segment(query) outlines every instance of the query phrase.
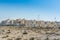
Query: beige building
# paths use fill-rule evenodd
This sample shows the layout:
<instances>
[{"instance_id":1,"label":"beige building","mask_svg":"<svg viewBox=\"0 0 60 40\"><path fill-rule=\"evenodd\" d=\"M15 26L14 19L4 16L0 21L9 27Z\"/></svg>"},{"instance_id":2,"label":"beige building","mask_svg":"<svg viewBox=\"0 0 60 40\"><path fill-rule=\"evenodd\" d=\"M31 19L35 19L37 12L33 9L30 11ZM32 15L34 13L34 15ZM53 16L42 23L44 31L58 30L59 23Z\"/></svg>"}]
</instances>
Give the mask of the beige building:
<instances>
[{"instance_id":1,"label":"beige building","mask_svg":"<svg viewBox=\"0 0 60 40\"><path fill-rule=\"evenodd\" d=\"M52 27L56 28L57 27L57 23L55 22L45 21L47 22L43 21L40 21L32 20L20 19L12 20L9 19L2 21L1 24L6 25L16 25L28 27Z\"/></svg>"}]
</instances>

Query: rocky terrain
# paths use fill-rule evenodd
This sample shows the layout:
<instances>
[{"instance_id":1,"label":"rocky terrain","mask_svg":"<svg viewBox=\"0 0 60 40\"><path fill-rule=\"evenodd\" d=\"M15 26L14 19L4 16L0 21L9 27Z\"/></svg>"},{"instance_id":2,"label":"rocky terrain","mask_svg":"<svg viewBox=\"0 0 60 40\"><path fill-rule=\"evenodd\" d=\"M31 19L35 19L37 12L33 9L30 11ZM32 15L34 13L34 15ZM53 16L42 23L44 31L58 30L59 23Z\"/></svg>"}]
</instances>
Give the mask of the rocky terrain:
<instances>
[{"instance_id":1,"label":"rocky terrain","mask_svg":"<svg viewBox=\"0 0 60 40\"><path fill-rule=\"evenodd\" d=\"M20 27L8 26L0 26L0 40L60 40L60 29L53 29L55 28L51 29L44 28L32 27Z\"/></svg>"},{"instance_id":2,"label":"rocky terrain","mask_svg":"<svg viewBox=\"0 0 60 40\"><path fill-rule=\"evenodd\" d=\"M20 19L12 20L8 19L6 20L2 20L0 23L0 40L60 40L60 22L59 22L53 21L55 22L47 21L43 21L39 20L41 21L33 20Z\"/></svg>"}]
</instances>

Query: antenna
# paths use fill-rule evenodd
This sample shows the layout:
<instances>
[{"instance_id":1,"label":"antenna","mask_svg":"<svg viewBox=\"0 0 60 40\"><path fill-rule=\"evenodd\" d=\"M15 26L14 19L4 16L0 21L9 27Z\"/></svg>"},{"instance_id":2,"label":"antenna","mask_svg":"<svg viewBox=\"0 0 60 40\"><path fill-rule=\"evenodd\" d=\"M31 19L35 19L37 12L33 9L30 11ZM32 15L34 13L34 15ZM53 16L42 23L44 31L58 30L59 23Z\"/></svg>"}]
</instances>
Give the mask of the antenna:
<instances>
[{"instance_id":1,"label":"antenna","mask_svg":"<svg viewBox=\"0 0 60 40\"><path fill-rule=\"evenodd\" d=\"M56 16L54 19L56 23Z\"/></svg>"},{"instance_id":2,"label":"antenna","mask_svg":"<svg viewBox=\"0 0 60 40\"><path fill-rule=\"evenodd\" d=\"M40 15L38 15L38 20L40 20Z\"/></svg>"}]
</instances>

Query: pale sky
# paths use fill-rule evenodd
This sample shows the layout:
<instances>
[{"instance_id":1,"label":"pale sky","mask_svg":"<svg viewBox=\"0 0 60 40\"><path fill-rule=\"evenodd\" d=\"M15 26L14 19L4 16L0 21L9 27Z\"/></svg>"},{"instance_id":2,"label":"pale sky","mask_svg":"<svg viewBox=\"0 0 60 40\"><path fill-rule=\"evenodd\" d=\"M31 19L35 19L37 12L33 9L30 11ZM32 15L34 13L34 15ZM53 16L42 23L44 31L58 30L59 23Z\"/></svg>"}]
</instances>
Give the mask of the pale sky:
<instances>
[{"instance_id":1,"label":"pale sky","mask_svg":"<svg viewBox=\"0 0 60 40\"><path fill-rule=\"evenodd\" d=\"M33 19L39 20L52 21L56 21L54 20L59 21L60 21L60 0L0 0L0 20L2 20L10 18L16 18L14 19L19 18ZM56 20L55 18L56 16Z\"/></svg>"}]
</instances>

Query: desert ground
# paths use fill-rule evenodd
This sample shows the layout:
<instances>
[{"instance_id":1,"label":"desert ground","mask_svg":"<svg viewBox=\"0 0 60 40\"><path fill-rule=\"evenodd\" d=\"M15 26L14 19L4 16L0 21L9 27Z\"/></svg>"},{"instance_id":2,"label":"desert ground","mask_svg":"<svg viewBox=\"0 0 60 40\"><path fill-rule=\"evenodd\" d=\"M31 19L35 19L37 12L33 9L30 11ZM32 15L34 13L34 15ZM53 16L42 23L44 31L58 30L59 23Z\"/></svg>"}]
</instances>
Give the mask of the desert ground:
<instances>
[{"instance_id":1,"label":"desert ground","mask_svg":"<svg viewBox=\"0 0 60 40\"><path fill-rule=\"evenodd\" d=\"M60 40L60 29L44 29L38 28L26 27L20 27L8 26L0 26L0 40Z\"/></svg>"}]
</instances>

